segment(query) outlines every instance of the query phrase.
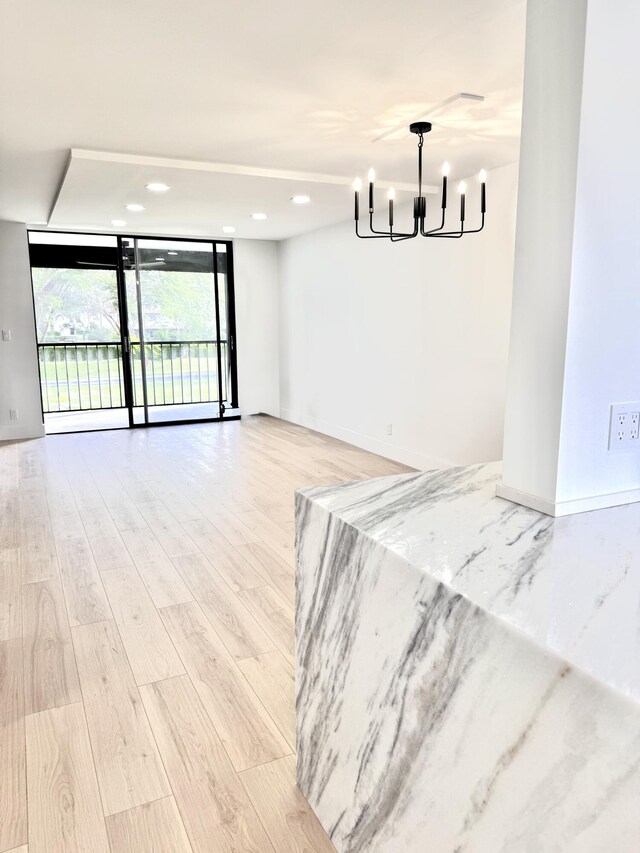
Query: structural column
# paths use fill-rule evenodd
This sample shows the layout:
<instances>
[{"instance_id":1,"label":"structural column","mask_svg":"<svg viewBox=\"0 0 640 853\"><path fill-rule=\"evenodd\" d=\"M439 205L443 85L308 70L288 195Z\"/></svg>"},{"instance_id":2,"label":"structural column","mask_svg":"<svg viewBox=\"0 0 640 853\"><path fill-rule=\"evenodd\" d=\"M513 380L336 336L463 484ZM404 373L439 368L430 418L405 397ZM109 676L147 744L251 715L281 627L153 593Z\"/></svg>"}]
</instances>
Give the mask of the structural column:
<instances>
[{"instance_id":1,"label":"structural column","mask_svg":"<svg viewBox=\"0 0 640 853\"><path fill-rule=\"evenodd\" d=\"M640 500L640 454L633 445L609 450L611 404L640 401L640 172L638 168L640 54L636 44L640 23L640 4L632 0L528 0L524 96L514 286L501 495L556 516Z\"/></svg>"}]
</instances>

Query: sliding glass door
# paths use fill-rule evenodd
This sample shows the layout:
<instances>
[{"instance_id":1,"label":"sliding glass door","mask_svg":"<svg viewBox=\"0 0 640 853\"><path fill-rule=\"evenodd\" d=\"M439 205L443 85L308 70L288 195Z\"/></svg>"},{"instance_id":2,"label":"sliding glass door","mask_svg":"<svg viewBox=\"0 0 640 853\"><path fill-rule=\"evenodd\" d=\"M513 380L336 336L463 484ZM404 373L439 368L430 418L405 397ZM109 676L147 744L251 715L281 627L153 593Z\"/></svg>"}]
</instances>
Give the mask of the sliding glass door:
<instances>
[{"instance_id":1,"label":"sliding glass door","mask_svg":"<svg viewBox=\"0 0 640 853\"><path fill-rule=\"evenodd\" d=\"M32 234L32 263L43 408L47 431L75 430L207 420L238 416L234 303L231 244L202 241L75 235Z\"/></svg>"},{"instance_id":2,"label":"sliding glass door","mask_svg":"<svg viewBox=\"0 0 640 853\"><path fill-rule=\"evenodd\" d=\"M122 242L130 356L133 385L133 423L161 423L225 417L237 409L235 372L232 368L234 339L232 316L229 312L229 282L227 272L227 245L208 242L181 241L152 238L125 238Z\"/></svg>"},{"instance_id":3,"label":"sliding glass door","mask_svg":"<svg viewBox=\"0 0 640 853\"><path fill-rule=\"evenodd\" d=\"M31 232L29 236L37 345L43 419L47 433L129 427L129 420L122 346L122 336L117 267L118 263L117 237L103 235L86 235Z\"/></svg>"}]
</instances>

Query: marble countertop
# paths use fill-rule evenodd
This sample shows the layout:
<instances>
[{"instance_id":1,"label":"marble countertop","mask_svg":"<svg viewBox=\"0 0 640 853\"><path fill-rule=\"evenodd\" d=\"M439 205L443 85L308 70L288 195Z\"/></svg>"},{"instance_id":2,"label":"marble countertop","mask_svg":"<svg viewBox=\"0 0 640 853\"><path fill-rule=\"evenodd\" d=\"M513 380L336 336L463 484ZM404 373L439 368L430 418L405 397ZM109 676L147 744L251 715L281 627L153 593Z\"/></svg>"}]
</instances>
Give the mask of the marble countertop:
<instances>
[{"instance_id":1,"label":"marble countertop","mask_svg":"<svg viewBox=\"0 0 640 853\"><path fill-rule=\"evenodd\" d=\"M501 464L494 463L379 478L373 480L302 490L302 494L448 586L552 652L635 701L640 701L640 503L555 519L495 496Z\"/></svg>"}]
</instances>

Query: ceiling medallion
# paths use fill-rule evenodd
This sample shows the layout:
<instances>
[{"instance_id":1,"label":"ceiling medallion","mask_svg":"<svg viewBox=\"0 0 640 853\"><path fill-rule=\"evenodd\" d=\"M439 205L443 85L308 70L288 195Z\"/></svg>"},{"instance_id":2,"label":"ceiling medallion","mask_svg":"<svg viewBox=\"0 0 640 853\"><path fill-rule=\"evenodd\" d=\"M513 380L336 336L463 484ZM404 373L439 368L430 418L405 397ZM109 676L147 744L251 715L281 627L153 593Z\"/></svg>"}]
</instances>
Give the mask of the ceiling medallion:
<instances>
[{"instance_id":1,"label":"ceiling medallion","mask_svg":"<svg viewBox=\"0 0 640 853\"><path fill-rule=\"evenodd\" d=\"M362 188L362 182L358 177L354 182L353 187L355 191L355 210L354 214L356 235L362 239L371 239L386 238L394 242L413 238L419 235L426 237L459 238L468 234L480 232L484 228L486 208L486 170L480 170L479 177L481 188L480 206L481 220L480 227L465 230L466 206L466 185L461 181L458 187L460 195L460 230L444 231L447 202L447 186L449 170L449 164L445 162L442 169L441 224L435 228L426 231L425 226L427 213L426 204L426 197L422 195L422 154L424 135L433 128L430 122L421 121L410 124L409 130L418 136L418 195L414 198L413 211L414 226L412 232L394 231L394 209L395 191L390 188L387 194L388 202L388 217L389 231L376 230L373 225L374 203L374 191L375 173L371 168L368 175L369 186L368 205L370 233L364 234L359 233L360 209L360 192Z\"/></svg>"}]
</instances>

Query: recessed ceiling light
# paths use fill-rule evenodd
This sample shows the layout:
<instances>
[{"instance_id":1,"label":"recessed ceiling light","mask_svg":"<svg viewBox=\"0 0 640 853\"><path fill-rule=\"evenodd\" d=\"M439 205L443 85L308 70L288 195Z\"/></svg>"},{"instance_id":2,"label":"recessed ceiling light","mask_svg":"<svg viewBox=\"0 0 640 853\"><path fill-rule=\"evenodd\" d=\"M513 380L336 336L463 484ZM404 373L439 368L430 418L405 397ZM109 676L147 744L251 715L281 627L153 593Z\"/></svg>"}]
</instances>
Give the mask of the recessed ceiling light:
<instances>
[{"instance_id":1,"label":"recessed ceiling light","mask_svg":"<svg viewBox=\"0 0 640 853\"><path fill-rule=\"evenodd\" d=\"M113 226L117 226L118 227L122 226L126 226L126 221L121 219L114 219L111 221Z\"/></svg>"},{"instance_id":2,"label":"recessed ceiling light","mask_svg":"<svg viewBox=\"0 0 640 853\"><path fill-rule=\"evenodd\" d=\"M178 252L176 251L168 251L168 254L171 255L178 255Z\"/></svg>"},{"instance_id":3,"label":"recessed ceiling light","mask_svg":"<svg viewBox=\"0 0 640 853\"><path fill-rule=\"evenodd\" d=\"M222 231L229 234L234 233L236 232L236 228L233 226L223 226Z\"/></svg>"},{"instance_id":4,"label":"recessed ceiling light","mask_svg":"<svg viewBox=\"0 0 640 853\"><path fill-rule=\"evenodd\" d=\"M251 218L255 220L263 220L267 219L267 215L264 213L251 213Z\"/></svg>"},{"instance_id":5,"label":"recessed ceiling light","mask_svg":"<svg viewBox=\"0 0 640 853\"><path fill-rule=\"evenodd\" d=\"M155 261L163 261L166 260L162 257L157 257L156 256Z\"/></svg>"},{"instance_id":6,"label":"recessed ceiling light","mask_svg":"<svg viewBox=\"0 0 640 853\"><path fill-rule=\"evenodd\" d=\"M296 195L291 198L291 201L295 204L300 204L298 205L308 204L311 200L309 196L305 195Z\"/></svg>"},{"instance_id":7,"label":"recessed ceiling light","mask_svg":"<svg viewBox=\"0 0 640 853\"><path fill-rule=\"evenodd\" d=\"M159 192L159 193L168 191L171 188L167 184L160 182L152 182L147 184L146 183L146 188L150 191L155 192Z\"/></svg>"},{"instance_id":8,"label":"recessed ceiling light","mask_svg":"<svg viewBox=\"0 0 640 853\"><path fill-rule=\"evenodd\" d=\"M140 204L135 203L133 204L129 204L125 205L126 209L133 212L141 212L145 210L144 206Z\"/></svg>"}]
</instances>

